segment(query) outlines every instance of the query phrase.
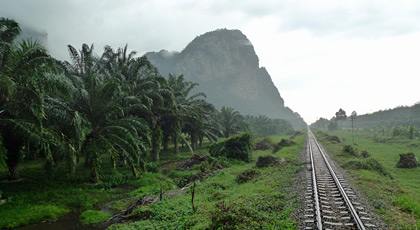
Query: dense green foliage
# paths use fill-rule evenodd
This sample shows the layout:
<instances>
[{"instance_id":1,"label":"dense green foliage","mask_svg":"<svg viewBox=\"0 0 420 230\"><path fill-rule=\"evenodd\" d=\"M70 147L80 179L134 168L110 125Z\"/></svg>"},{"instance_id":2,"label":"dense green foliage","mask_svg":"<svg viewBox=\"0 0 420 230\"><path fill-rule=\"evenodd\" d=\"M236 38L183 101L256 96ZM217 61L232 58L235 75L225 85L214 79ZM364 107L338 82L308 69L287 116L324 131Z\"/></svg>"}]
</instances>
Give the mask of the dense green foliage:
<instances>
[{"instance_id":1,"label":"dense green foliage","mask_svg":"<svg viewBox=\"0 0 420 230\"><path fill-rule=\"evenodd\" d=\"M202 180L196 186L195 196L196 212L191 207L191 192L182 193L171 198L167 198L152 205L137 208L133 216L136 220L130 223L113 225L107 229L114 230L151 229L297 229L293 220L289 216L296 203L295 196L289 192L293 182L293 175L300 170L299 163L299 157L301 153L305 135L299 135L295 140L299 145L284 148L273 156L287 158L288 164L279 164L255 170L255 163L235 163L210 177ZM267 151L255 151L252 157L254 162L261 155L272 154ZM271 137L274 141L287 137L283 136Z\"/></svg>"},{"instance_id":2,"label":"dense green foliage","mask_svg":"<svg viewBox=\"0 0 420 230\"><path fill-rule=\"evenodd\" d=\"M70 61L59 61L50 56L40 43L30 40L16 41L20 31L19 24L12 20L0 18L0 180L5 182L0 192L6 201L0 208L0 227L15 227L48 219L52 220L75 209L83 211L90 209L99 202L114 198L118 195L108 189L125 184L141 186L132 193L141 196L190 182L193 172L171 171L168 177L161 175L161 156L164 152L166 161L183 159L186 148L193 152L209 142L215 142L222 137L228 138L232 135L255 129L256 124L247 123L244 116L230 108L224 107L219 111L205 100L205 94L195 91L196 83L186 81L182 75L170 75L166 78L144 57L136 57L136 51L128 52L128 46L115 50L109 46L105 46L102 54L96 55L93 45L83 44L79 50L68 44ZM216 166L225 167L232 163L225 157L251 161L252 136L246 133L224 142L222 157L195 170L204 173ZM281 120L263 119L257 124L260 128L258 136L283 132L290 128L290 124ZM174 154L167 157L171 146ZM96 213L86 212L88 216L96 216ZM22 165L22 178L20 173Z\"/></svg>"},{"instance_id":3,"label":"dense green foliage","mask_svg":"<svg viewBox=\"0 0 420 230\"><path fill-rule=\"evenodd\" d=\"M250 162L251 158L252 145L253 145L252 139L252 135L249 133L245 133L233 136L227 139L221 139L215 143L211 145L209 151L212 157L224 157L228 158L241 160L246 162Z\"/></svg>"},{"instance_id":4,"label":"dense green foliage","mask_svg":"<svg viewBox=\"0 0 420 230\"><path fill-rule=\"evenodd\" d=\"M245 117L245 122L248 124L249 130L253 133L255 137L262 137L279 134L285 134L289 133L294 130L290 122L286 120L282 119L275 119L269 118L263 115L255 116L248 115L246 116Z\"/></svg>"},{"instance_id":5,"label":"dense green foliage","mask_svg":"<svg viewBox=\"0 0 420 230\"><path fill-rule=\"evenodd\" d=\"M254 146L255 150L265 150L272 149L274 146L274 144L271 140L271 139L265 137L265 138L260 139L257 141L256 141Z\"/></svg>"}]
</instances>

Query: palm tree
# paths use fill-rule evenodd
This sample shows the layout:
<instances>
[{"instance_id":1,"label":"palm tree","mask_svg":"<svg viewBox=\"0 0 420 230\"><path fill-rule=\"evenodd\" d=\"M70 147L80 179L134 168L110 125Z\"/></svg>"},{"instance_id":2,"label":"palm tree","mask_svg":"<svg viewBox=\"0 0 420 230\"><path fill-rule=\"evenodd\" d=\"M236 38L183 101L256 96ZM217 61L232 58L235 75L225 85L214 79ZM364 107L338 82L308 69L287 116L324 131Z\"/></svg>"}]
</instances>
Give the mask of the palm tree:
<instances>
[{"instance_id":1,"label":"palm tree","mask_svg":"<svg viewBox=\"0 0 420 230\"><path fill-rule=\"evenodd\" d=\"M199 84L187 81L186 81L183 75L177 76L170 74L168 80L168 84L174 96L174 105L172 110L168 111L164 120L165 122L164 130L167 132L163 135L171 136L174 144L174 152L176 153L179 151L178 146L178 142L184 137L180 134L184 131L189 134L191 141L191 148L195 151L197 140L199 139L201 144L203 137L206 137L213 141L217 140L218 135L217 134L219 129L214 127L214 115L215 108L204 100L205 94L201 92L197 93L191 95L192 90Z\"/></svg>"},{"instance_id":2,"label":"palm tree","mask_svg":"<svg viewBox=\"0 0 420 230\"><path fill-rule=\"evenodd\" d=\"M4 146L7 150L7 158L6 162L9 170L9 180L19 180L18 165L21 156L20 151L25 144L31 143L39 148L46 156L47 161L51 161L51 148L55 143L58 138L54 132L44 127L45 115L45 106L50 102L45 98L66 94L71 87L70 83L64 76L46 73L55 70L54 60L50 58L46 51L38 42L29 40L23 41L15 44L12 39L16 38L20 31L17 23L11 20L4 19L0 20L2 31L0 35L2 40L0 42L2 51L1 55L0 72L1 82L9 82L10 85L4 87L9 89L2 93L0 101L0 118L1 132Z\"/></svg>"},{"instance_id":3,"label":"palm tree","mask_svg":"<svg viewBox=\"0 0 420 230\"><path fill-rule=\"evenodd\" d=\"M242 131L246 131L246 124L245 124L243 116L237 111L236 111L232 108L223 106L220 111L219 118L223 131L223 136L226 138L233 134L236 134Z\"/></svg>"},{"instance_id":4,"label":"palm tree","mask_svg":"<svg viewBox=\"0 0 420 230\"><path fill-rule=\"evenodd\" d=\"M20 28L17 22L4 18L0 18L0 78L0 103L2 104L9 100L15 90L15 83L10 76L5 75L5 68L9 68L6 64L8 63L9 55L11 54L11 50L13 45L13 42L21 32Z\"/></svg>"},{"instance_id":5,"label":"palm tree","mask_svg":"<svg viewBox=\"0 0 420 230\"><path fill-rule=\"evenodd\" d=\"M262 137L277 134L284 133L293 129L290 123L290 122L287 121L283 119L273 119L263 115L256 116L248 115L245 117L245 121L248 125L250 130L256 138L257 137Z\"/></svg>"},{"instance_id":6,"label":"palm tree","mask_svg":"<svg viewBox=\"0 0 420 230\"><path fill-rule=\"evenodd\" d=\"M151 141L150 152L154 161L159 160L159 155L162 143L162 135L163 115L167 110L172 108L173 102L173 95L167 85L166 79L161 76L156 68L149 62L145 56L139 58L135 58L136 52L134 51L128 53L128 45L115 51L109 46L105 46L105 51L100 60L104 67L102 71L105 76L118 78L124 93L131 96L130 113L147 121L151 130Z\"/></svg>"},{"instance_id":7,"label":"palm tree","mask_svg":"<svg viewBox=\"0 0 420 230\"><path fill-rule=\"evenodd\" d=\"M117 78L112 78L112 76L105 76L101 71L100 61L93 56L93 46L90 47L84 44L79 54L74 47L69 45L69 49L73 64L67 63L65 65L70 74L74 76L80 87L77 93L73 96L74 100L74 108L88 121L89 127L89 131L83 144L82 148L91 171L90 176L90 182L95 183L99 181L101 157L103 153L109 154L115 165L115 161L118 156L122 156L129 161L134 175L138 176L138 169L142 162L147 151L147 147L150 141L150 131L147 124L144 120L129 114L130 110L130 96L122 92L121 81Z\"/></svg>"}]
</instances>

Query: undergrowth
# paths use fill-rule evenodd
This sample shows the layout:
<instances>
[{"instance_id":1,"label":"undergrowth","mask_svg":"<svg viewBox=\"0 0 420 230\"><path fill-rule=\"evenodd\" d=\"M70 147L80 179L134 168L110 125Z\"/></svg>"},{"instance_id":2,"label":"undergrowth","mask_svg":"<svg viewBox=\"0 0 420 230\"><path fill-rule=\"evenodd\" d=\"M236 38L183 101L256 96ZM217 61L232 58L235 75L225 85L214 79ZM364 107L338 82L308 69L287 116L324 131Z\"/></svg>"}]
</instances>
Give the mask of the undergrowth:
<instances>
[{"instance_id":1,"label":"undergrowth","mask_svg":"<svg viewBox=\"0 0 420 230\"><path fill-rule=\"evenodd\" d=\"M210 177L201 180L196 184L195 201L196 211L193 210L191 202L191 190L187 189L185 193L180 194L170 199L166 198L159 202L146 207L137 208L133 217L139 220L126 224L116 224L109 227L110 230L153 229L297 229L294 220L288 217L295 205L294 197L290 193L289 189L294 182L292 178L299 169L299 158L304 144L304 135L299 135L294 140L298 145L285 147L273 156L286 158L289 163L278 164L260 169L255 169L255 161L260 156L271 154L271 150L253 151L251 163L230 162L229 166Z\"/></svg>"}]
</instances>

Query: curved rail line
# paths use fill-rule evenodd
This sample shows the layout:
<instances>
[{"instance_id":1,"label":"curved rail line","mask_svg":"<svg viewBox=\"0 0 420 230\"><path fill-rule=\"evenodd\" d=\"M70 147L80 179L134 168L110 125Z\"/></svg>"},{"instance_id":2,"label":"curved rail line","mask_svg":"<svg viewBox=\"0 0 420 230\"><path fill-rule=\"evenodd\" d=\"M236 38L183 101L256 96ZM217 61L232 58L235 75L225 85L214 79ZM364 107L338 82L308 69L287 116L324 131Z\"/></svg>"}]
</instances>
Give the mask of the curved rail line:
<instances>
[{"instance_id":1,"label":"curved rail line","mask_svg":"<svg viewBox=\"0 0 420 230\"><path fill-rule=\"evenodd\" d=\"M324 151L316 139L312 132L308 129L308 136L307 141L311 164L311 171L312 189L314 204L315 214L314 216L316 224L316 229L327 229L329 228L324 228L323 223L332 225L335 224L342 226L343 227L336 226L336 228L349 228L353 229L366 230L365 226L359 216L357 211L349 197L346 190L342 184L328 161L328 160ZM322 204L328 204L330 203L345 203L348 211L341 211L341 213L346 213L350 212L351 217L340 217L352 222L344 223L334 223L330 222L323 219L323 212L328 212L321 210ZM318 177L323 178L319 180L329 181L331 176L333 183L328 184L328 188L335 186L332 190L338 189L339 193L335 194L331 199L335 199L332 201L324 201L327 200L324 196L320 198L319 193L323 193L322 190L318 184ZM328 170L329 175L318 175L317 169L319 172L319 174L325 174L326 170L322 171L323 172L319 171L321 167L325 167L320 163L319 156L316 156L318 160L314 160L314 156L313 145L314 145L322 158ZM338 217L334 217L324 214L324 218L330 218L335 219ZM337 202L337 200L344 200L344 202ZM328 211L331 216L333 212ZM344 206L340 206L339 208L344 208ZM337 198L340 194L341 198ZM370 225L368 226L374 227L374 225ZM308 227L307 229L313 229ZM324 205L326 207L330 206Z\"/></svg>"}]
</instances>

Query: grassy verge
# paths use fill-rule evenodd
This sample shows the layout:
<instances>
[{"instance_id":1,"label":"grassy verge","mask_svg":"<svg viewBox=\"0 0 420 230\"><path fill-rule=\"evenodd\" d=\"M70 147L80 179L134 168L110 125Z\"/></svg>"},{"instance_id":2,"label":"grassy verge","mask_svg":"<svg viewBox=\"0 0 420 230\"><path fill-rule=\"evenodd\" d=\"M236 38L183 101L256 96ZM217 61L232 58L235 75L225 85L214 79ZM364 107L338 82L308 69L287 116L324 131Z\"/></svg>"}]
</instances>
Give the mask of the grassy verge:
<instances>
[{"instance_id":1,"label":"grassy verge","mask_svg":"<svg viewBox=\"0 0 420 230\"><path fill-rule=\"evenodd\" d=\"M403 169L395 167L399 159L399 154L413 151L417 157L420 158L420 149L419 140L414 140L398 137L394 138L388 137L379 137L373 133L362 131L355 132L354 137L355 145L352 145L352 135L350 131L346 130L339 130L341 131L328 132L328 135L315 132L318 138L327 149L332 158L348 171L353 181L360 190L364 193L378 213L393 229L420 229L420 168ZM344 145L351 145L356 151L343 151ZM332 140L331 136L338 136L342 143L338 143ZM369 157L363 160L361 151L367 151Z\"/></svg>"},{"instance_id":2,"label":"grassy verge","mask_svg":"<svg viewBox=\"0 0 420 230\"><path fill-rule=\"evenodd\" d=\"M193 211L191 200L191 190L170 199L168 198L147 207L141 207L135 210L134 214L138 220L127 224L117 224L108 228L113 230L142 229L254 229L258 228L265 229L297 229L293 220L288 217L295 204L294 197L290 195L290 188L293 183L292 178L299 169L300 162L299 158L304 144L304 135L300 135L294 139L297 145L283 148L273 156L287 158L287 163L279 164L263 168L255 168L255 162L260 155L273 155L272 150L258 151L253 152L253 161L249 163L232 163L230 167L222 169L215 175L197 183L194 201L197 210ZM247 173L253 177L247 181L238 180L238 174ZM286 137L274 136L272 140L277 141Z\"/></svg>"}]
</instances>

